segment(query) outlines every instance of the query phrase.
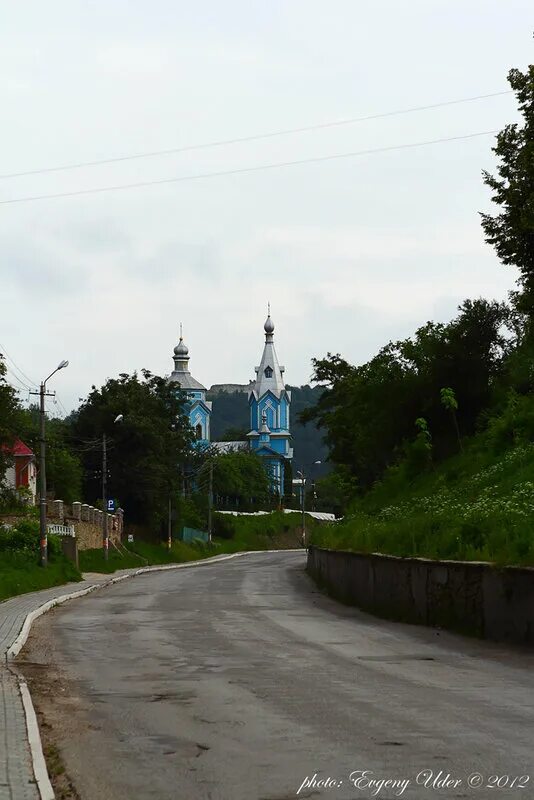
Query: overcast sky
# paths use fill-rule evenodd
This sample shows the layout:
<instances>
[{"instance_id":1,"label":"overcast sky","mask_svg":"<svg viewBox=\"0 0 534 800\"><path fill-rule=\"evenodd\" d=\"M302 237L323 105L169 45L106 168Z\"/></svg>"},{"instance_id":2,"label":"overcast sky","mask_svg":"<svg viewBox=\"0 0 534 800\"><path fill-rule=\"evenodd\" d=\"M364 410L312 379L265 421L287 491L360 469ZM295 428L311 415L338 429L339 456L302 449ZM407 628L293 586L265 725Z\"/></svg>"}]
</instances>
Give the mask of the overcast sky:
<instances>
[{"instance_id":1,"label":"overcast sky","mask_svg":"<svg viewBox=\"0 0 534 800\"><path fill-rule=\"evenodd\" d=\"M309 382L312 358L333 350L355 363L365 361L390 339L405 337L428 319L447 321L465 297L505 298L516 280L514 270L501 266L482 235L477 212L490 206L480 170L492 167L491 136L418 148L158 186L0 206L1 302L0 351L5 350L32 381L39 382L65 357L71 365L52 382L68 410L105 378L144 367L168 375L181 321L190 351L192 374L205 384L249 381L261 354L267 302L271 302L277 348L289 384ZM532 0L269 0L214 0L203 2L121 0L1 2L0 67L1 174L186 146L391 111L507 90L507 70L532 63ZM384 147L495 130L517 117L512 94L485 100L323 130L68 171L0 180L0 200L141 182Z\"/></svg>"}]
</instances>

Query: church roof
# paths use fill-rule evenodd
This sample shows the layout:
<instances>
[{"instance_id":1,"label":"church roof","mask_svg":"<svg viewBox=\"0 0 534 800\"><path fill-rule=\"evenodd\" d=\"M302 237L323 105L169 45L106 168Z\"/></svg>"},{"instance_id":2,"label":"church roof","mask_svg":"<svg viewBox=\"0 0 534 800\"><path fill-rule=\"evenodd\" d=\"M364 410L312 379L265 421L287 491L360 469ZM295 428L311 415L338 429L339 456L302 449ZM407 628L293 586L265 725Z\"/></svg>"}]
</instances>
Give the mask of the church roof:
<instances>
[{"instance_id":1,"label":"church roof","mask_svg":"<svg viewBox=\"0 0 534 800\"><path fill-rule=\"evenodd\" d=\"M274 324L269 313L268 317L264 325L265 335L265 343L262 358L259 367L256 367L256 380L252 389L259 398L270 390L279 399L285 388L283 377L284 368L279 365L278 359L274 344Z\"/></svg>"},{"instance_id":2,"label":"church roof","mask_svg":"<svg viewBox=\"0 0 534 800\"><path fill-rule=\"evenodd\" d=\"M191 375L190 371L184 371L174 370L171 374L169 378L170 381L179 383L181 388L185 390L207 391L206 387L205 387Z\"/></svg>"},{"instance_id":3,"label":"church roof","mask_svg":"<svg viewBox=\"0 0 534 800\"><path fill-rule=\"evenodd\" d=\"M174 354L173 358L175 367L169 378L170 382L177 382L184 391L201 391L205 392L208 390L203 385L192 376L189 370L189 351L183 340L182 334L180 336L179 344L174 349Z\"/></svg>"}]
</instances>

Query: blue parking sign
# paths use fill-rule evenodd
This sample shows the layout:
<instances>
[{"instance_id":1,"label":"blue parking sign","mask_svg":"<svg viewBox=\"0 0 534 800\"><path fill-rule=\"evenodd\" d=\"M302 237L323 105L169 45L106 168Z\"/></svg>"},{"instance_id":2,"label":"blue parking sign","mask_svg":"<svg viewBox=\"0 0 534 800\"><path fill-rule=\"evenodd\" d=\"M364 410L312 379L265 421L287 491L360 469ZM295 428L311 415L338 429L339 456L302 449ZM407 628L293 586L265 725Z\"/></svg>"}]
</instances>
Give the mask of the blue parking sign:
<instances>
[{"instance_id":1,"label":"blue parking sign","mask_svg":"<svg viewBox=\"0 0 534 800\"><path fill-rule=\"evenodd\" d=\"M108 499L107 502L107 511L110 512L114 512L116 509L116 503L115 499Z\"/></svg>"}]
</instances>

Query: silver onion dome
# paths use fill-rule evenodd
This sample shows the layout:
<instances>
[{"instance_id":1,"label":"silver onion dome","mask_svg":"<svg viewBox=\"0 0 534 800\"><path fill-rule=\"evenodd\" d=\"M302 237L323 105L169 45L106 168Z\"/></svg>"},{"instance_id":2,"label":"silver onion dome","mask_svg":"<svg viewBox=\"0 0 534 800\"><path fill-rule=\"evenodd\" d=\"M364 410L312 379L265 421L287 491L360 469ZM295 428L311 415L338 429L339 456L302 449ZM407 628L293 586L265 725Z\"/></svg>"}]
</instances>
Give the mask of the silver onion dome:
<instances>
[{"instance_id":1,"label":"silver onion dome","mask_svg":"<svg viewBox=\"0 0 534 800\"><path fill-rule=\"evenodd\" d=\"M183 341L183 337L180 337L179 343L174 349L174 354L180 357L184 357L188 356L188 348Z\"/></svg>"},{"instance_id":2,"label":"silver onion dome","mask_svg":"<svg viewBox=\"0 0 534 800\"><path fill-rule=\"evenodd\" d=\"M273 322L269 313L264 325L264 329L266 334L273 334L274 332L275 327Z\"/></svg>"}]
</instances>

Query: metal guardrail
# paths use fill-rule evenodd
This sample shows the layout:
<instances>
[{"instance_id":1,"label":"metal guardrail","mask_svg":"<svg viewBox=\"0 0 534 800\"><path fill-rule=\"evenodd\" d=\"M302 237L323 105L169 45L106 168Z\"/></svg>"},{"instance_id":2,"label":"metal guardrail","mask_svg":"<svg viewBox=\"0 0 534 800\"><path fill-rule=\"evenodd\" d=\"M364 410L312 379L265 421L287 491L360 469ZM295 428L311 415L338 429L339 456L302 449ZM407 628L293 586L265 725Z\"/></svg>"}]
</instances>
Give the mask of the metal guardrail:
<instances>
[{"instance_id":1,"label":"metal guardrail","mask_svg":"<svg viewBox=\"0 0 534 800\"><path fill-rule=\"evenodd\" d=\"M69 525L53 524L48 524L47 527L48 533L54 535L75 537L75 531L74 527Z\"/></svg>"}]
</instances>

